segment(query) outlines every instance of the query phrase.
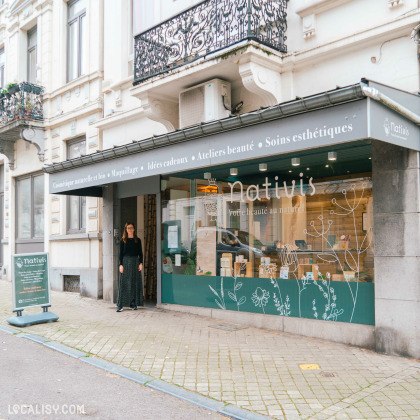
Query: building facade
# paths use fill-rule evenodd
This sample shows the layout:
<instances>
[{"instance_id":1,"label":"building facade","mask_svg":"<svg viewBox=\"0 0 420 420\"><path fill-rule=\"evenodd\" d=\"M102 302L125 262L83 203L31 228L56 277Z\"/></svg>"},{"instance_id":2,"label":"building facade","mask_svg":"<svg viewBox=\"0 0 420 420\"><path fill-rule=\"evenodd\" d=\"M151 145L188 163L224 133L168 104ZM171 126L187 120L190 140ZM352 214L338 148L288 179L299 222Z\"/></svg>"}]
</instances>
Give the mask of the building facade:
<instances>
[{"instance_id":1,"label":"building facade","mask_svg":"<svg viewBox=\"0 0 420 420\"><path fill-rule=\"evenodd\" d=\"M43 118L8 117L0 131L4 158L3 275L7 276L11 253L49 251L52 287L58 290L77 290L83 295L115 301L118 285L117 246L125 220L134 221L145 248L144 296L160 306L373 348L380 351L417 357L420 353L419 336L420 201L419 194L419 72L417 31L420 12L417 0L368 2L358 0L194 1L148 2L79 0L75 1L24 1L2 6L4 86L23 81L44 88L33 100L41 98ZM7 99L5 111L26 96L25 84L19 83L20 92Z\"/></svg>"}]
</instances>

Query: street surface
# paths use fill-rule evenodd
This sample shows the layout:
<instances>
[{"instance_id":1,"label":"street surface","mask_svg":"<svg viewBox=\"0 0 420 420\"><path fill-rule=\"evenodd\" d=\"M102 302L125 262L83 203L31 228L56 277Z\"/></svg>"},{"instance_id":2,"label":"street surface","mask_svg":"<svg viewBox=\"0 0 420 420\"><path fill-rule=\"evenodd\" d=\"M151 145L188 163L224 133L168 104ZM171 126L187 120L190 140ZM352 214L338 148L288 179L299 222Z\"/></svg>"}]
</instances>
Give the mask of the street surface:
<instances>
[{"instance_id":1,"label":"street surface","mask_svg":"<svg viewBox=\"0 0 420 420\"><path fill-rule=\"evenodd\" d=\"M0 331L0 419L84 419L82 418L119 420L134 419L177 419L181 420L204 419L223 419L227 418L176 398L151 389L84 363L78 360L28 340L15 337Z\"/></svg>"}]
</instances>

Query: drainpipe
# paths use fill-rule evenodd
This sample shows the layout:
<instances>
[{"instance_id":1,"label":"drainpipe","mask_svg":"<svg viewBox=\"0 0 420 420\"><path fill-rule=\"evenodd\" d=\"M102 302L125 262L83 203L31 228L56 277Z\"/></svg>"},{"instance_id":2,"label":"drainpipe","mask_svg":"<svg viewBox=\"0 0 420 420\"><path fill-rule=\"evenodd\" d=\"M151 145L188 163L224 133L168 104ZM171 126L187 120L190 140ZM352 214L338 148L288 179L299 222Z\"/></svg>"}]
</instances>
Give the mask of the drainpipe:
<instances>
[{"instance_id":1,"label":"drainpipe","mask_svg":"<svg viewBox=\"0 0 420 420\"><path fill-rule=\"evenodd\" d=\"M413 112L394 100L380 92L376 89L371 87L362 86L362 91L364 95L373 99L381 103L397 112L413 122L420 125L420 116Z\"/></svg>"}]
</instances>

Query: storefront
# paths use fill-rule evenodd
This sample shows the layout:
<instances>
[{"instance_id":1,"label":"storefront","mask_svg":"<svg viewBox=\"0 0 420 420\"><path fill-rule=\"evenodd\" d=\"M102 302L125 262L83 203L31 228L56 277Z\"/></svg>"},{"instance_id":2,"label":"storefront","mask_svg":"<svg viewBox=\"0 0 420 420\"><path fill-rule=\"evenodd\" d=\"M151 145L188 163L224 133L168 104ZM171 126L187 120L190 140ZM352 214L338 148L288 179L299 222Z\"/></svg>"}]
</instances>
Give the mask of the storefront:
<instances>
[{"instance_id":1,"label":"storefront","mask_svg":"<svg viewBox=\"0 0 420 420\"><path fill-rule=\"evenodd\" d=\"M419 107L419 97L365 80L358 84L243 115L193 127L46 167L45 171L50 174L50 193L104 196L104 218L103 222L104 252L113 258L109 266L110 280L104 265L104 297L107 286L115 291L117 274L114 242L116 218L113 212L118 201L133 196L156 195L156 242L157 302L173 309L177 306L208 315L238 321L249 322L251 313L270 321L254 324L361 345L375 347L384 350L378 342L381 331L390 331L383 323L381 298L374 287L390 283L377 261L387 258L388 249L383 240L390 231L389 224L377 223L393 211L382 208L387 197L392 198L394 184L388 184L391 178L381 172L412 170L412 162L405 168L393 168L392 158L399 151L419 157L420 137L415 112ZM406 184L394 198L405 203L409 195L418 200L418 182L411 192ZM415 250L397 252L393 258L418 257L418 244ZM403 333L406 341L413 343L414 326ZM417 346L410 344L409 354L417 353ZM376 88L383 94L372 99ZM280 328L273 317L281 317Z\"/></svg>"},{"instance_id":2,"label":"storefront","mask_svg":"<svg viewBox=\"0 0 420 420\"><path fill-rule=\"evenodd\" d=\"M222 178L223 168L208 174L209 180L163 177L162 208L163 235L162 252L162 302L175 304L305 318L329 320L374 325L374 273L373 208L370 145L358 147L365 161L357 165L347 160L340 164L328 160L328 151L317 152L316 156L306 154L293 159L301 165L292 167L288 158L269 163L249 163L233 168L224 168L226 175ZM254 166L264 168L266 164L270 173L258 172L242 176L231 176L230 172L241 173ZM329 152L334 158L345 159L346 149ZM272 172L275 166L291 168ZM342 164L348 168L340 175Z\"/></svg>"}]
</instances>

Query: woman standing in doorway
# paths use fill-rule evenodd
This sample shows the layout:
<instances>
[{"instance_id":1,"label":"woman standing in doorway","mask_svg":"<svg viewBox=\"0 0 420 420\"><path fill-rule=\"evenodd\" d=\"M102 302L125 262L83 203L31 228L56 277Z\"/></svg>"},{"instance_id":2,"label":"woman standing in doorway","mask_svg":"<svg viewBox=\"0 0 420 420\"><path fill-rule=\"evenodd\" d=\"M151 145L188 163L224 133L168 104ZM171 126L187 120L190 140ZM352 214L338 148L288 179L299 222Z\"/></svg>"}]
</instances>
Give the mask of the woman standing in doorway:
<instances>
[{"instance_id":1,"label":"woman standing in doorway","mask_svg":"<svg viewBox=\"0 0 420 420\"><path fill-rule=\"evenodd\" d=\"M128 221L124 227L124 232L120 242L119 255L119 284L117 304L117 312L121 312L123 308L129 306L132 310L136 310L138 306L143 306L143 290L141 272L143 268L143 255L141 241L137 236L134 224Z\"/></svg>"}]
</instances>

